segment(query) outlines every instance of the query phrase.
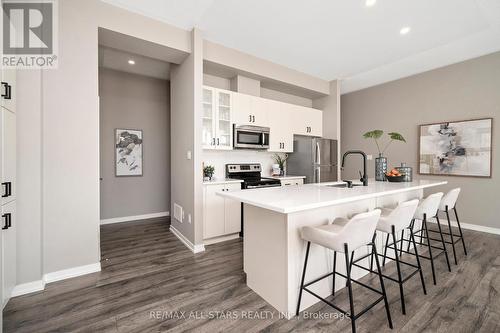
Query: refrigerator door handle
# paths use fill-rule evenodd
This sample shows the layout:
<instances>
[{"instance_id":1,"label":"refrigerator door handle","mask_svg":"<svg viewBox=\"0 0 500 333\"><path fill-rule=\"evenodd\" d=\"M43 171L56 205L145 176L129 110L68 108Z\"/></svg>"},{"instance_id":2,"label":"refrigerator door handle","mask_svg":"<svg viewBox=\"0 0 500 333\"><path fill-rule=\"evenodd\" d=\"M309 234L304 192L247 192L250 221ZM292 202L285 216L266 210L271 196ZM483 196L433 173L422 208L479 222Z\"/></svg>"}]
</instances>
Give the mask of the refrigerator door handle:
<instances>
[{"instance_id":1,"label":"refrigerator door handle","mask_svg":"<svg viewBox=\"0 0 500 333\"><path fill-rule=\"evenodd\" d=\"M321 163L321 152L319 142L316 142L316 160L317 158L316 164L320 165Z\"/></svg>"},{"instance_id":2,"label":"refrigerator door handle","mask_svg":"<svg viewBox=\"0 0 500 333\"><path fill-rule=\"evenodd\" d=\"M320 183L321 181L321 168L318 166L316 166L314 172L314 183Z\"/></svg>"}]
</instances>

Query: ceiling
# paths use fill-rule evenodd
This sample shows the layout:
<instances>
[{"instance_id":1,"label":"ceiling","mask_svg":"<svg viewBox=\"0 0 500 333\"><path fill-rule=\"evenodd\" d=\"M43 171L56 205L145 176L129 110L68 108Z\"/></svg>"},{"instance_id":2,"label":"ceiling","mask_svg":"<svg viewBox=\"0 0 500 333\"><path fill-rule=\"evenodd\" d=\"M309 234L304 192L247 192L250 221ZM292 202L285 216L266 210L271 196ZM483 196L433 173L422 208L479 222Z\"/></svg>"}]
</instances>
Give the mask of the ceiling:
<instances>
[{"instance_id":1,"label":"ceiling","mask_svg":"<svg viewBox=\"0 0 500 333\"><path fill-rule=\"evenodd\" d=\"M343 79L343 92L353 91L500 50L500 0L377 0L375 6L367 7L364 0L185 0L104 0L104 1L185 29L199 28L206 39L327 80ZM400 35L400 28L410 26L412 31L405 35Z\"/></svg>"},{"instance_id":2,"label":"ceiling","mask_svg":"<svg viewBox=\"0 0 500 333\"><path fill-rule=\"evenodd\" d=\"M147 57L100 45L99 48L99 67L106 68L129 73L151 77L165 80L169 80L170 76L170 63ZM133 60L135 62L133 65L129 64L129 60Z\"/></svg>"}]
</instances>

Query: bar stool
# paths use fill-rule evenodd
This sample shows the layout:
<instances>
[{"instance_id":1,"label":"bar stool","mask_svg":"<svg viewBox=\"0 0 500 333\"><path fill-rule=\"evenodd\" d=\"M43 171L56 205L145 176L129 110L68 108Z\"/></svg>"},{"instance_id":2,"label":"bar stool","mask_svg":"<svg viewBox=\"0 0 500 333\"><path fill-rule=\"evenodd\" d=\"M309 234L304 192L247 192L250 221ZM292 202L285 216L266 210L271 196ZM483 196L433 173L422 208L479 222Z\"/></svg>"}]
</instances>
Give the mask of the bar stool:
<instances>
[{"instance_id":1,"label":"bar stool","mask_svg":"<svg viewBox=\"0 0 500 333\"><path fill-rule=\"evenodd\" d=\"M456 188L449 191L442 199L439 207L439 211L445 213L447 218L448 223L449 233L443 231L443 234L450 237L451 241L446 241L446 243L452 245L453 252L455 265L457 265L457 259L455 245L457 242L461 241L463 246L464 254L467 255L467 252L464 240L462 231L459 220L458 215L456 208L456 203L458 199L461 190L460 188ZM456 218L456 222L458 227L459 233L458 235L453 233L449 214L450 210L453 210ZM428 231L435 232L433 229Z\"/></svg>"},{"instance_id":2,"label":"bar stool","mask_svg":"<svg viewBox=\"0 0 500 333\"><path fill-rule=\"evenodd\" d=\"M447 263L448 271L451 272L451 268L443 234L442 231L440 221L438 215L438 210L444 193L440 192L430 195L421 201L415 213L411 227L413 234L419 234L420 240L416 244L427 246L429 252L429 256L420 255L420 258L430 259L434 286L436 284L436 278L434 260L435 258L444 253ZM429 235L429 231L427 223L429 218L435 218L437 223L438 229L437 233L440 235L440 239L431 238ZM422 222L421 229L417 231L413 231L415 220L421 220ZM436 246L431 244L431 240L434 241L441 242L442 247ZM437 249L442 251L433 256L432 249ZM427 242L426 244L421 241L425 238ZM425 236L423 235L425 231Z\"/></svg>"},{"instance_id":3,"label":"bar stool","mask_svg":"<svg viewBox=\"0 0 500 333\"><path fill-rule=\"evenodd\" d=\"M387 256L387 248L393 248L397 270L397 278L382 274L383 277L399 284L402 313L406 314L404 293L402 285L419 272L424 295L426 292L425 282L417 249L414 234L410 228L415 213L419 204L419 199L409 201L400 203L395 209L382 208L382 214L376 228L376 232L382 232L392 236L393 244L385 244L384 254L378 254L383 257L384 263L386 258L393 259ZM409 231L410 240L413 244L416 261L416 265L400 259L403 242L397 240L396 235L403 230L403 234L407 228ZM416 269L403 279L401 270L401 263ZM355 261L355 266L373 272L373 256L370 265L370 269L359 265ZM397 243L400 243L400 253L398 256L398 250Z\"/></svg>"},{"instance_id":4,"label":"bar stool","mask_svg":"<svg viewBox=\"0 0 500 333\"><path fill-rule=\"evenodd\" d=\"M334 220L332 224L315 227L311 227L307 226L302 228L301 233L302 238L307 241L306 253L299 294L296 315L299 315L302 292L304 290L350 318L351 322L352 332L356 332L355 321L361 316L381 301L384 300L389 327L393 329L390 311L375 244L375 229L381 213L380 209L356 215L351 219L338 218ZM352 256L355 250L366 245L371 246L372 250L375 255L381 290L378 290L372 287L351 278L352 265L350 264L349 251L353 251ZM335 279L336 275L346 278L350 304L350 310L346 311L342 309L308 289L307 287L329 276L333 274L333 295L335 295ZM310 282L304 283L311 242L334 251L334 258L333 271ZM377 300L355 315L355 313L352 289L352 282L356 283L381 295ZM345 275L336 271L336 258L337 252L344 253L347 273ZM364 259L372 254L371 253L363 257Z\"/></svg>"}]
</instances>

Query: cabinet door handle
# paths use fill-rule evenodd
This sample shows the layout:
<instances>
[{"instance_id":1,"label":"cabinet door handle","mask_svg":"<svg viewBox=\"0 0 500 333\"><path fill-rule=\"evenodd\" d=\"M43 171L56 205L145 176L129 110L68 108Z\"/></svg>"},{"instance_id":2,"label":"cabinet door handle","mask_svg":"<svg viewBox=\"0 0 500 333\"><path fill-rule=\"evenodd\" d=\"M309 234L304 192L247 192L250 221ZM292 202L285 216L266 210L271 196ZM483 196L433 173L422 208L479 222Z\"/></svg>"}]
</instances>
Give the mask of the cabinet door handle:
<instances>
[{"instance_id":1,"label":"cabinet door handle","mask_svg":"<svg viewBox=\"0 0 500 333\"><path fill-rule=\"evenodd\" d=\"M212 145L215 145L215 138L213 138L212 141Z\"/></svg>"},{"instance_id":2,"label":"cabinet door handle","mask_svg":"<svg viewBox=\"0 0 500 333\"><path fill-rule=\"evenodd\" d=\"M217 146L221 145L220 144L220 140L221 139L217 138Z\"/></svg>"},{"instance_id":3,"label":"cabinet door handle","mask_svg":"<svg viewBox=\"0 0 500 333\"><path fill-rule=\"evenodd\" d=\"M253 120L253 123L255 123L255 116L252 116Z\"/></svg>"},{"instance_id":4,"label":"cabinet door handle","mask_svg":"<svg viewBox=\"0 0 500 333\"><path fill-rule=\"evenodd\" d=\"M5 93L2 94L1 97L7 100L10 100L11 98L11 85L10 85L6 82L1 82L3 88L4 87L5 89Z\"/></svg>"},{"instance_id":5,"label":"cabinet door handle","mask_svg":"<svg viewBox=\"0 0 500 333\"><path fill-rule=\"evenodd\" d=\"M2 194L2 198L6 198L12 195L11 184L12 186L11 182L5 182L1 184L3 185L1 186L5 186L5 191L3 195Z\"/></svg>"},{"instance_id":6,"label":"cabinet door handle","mask_svg":"<svg viewBox=\"0 0 500 333\"><path fill-rule=\"evenodd\" d=\"M249 115L249 122L252 122L252 115Z\"/></svg>"},{"instance_id":7,"label":"cabinet door handle","mask_svg":"<svg viewBox=\"0 0 500 333\"><path fill-rule=\"evenodd\" d=\"M11 213L5 213L7 214L3 214L2 217L4 219L5 223L3 227L2 226L2 230L7 230L10 226L11 228Z\"/></svg>"}]
</instances>

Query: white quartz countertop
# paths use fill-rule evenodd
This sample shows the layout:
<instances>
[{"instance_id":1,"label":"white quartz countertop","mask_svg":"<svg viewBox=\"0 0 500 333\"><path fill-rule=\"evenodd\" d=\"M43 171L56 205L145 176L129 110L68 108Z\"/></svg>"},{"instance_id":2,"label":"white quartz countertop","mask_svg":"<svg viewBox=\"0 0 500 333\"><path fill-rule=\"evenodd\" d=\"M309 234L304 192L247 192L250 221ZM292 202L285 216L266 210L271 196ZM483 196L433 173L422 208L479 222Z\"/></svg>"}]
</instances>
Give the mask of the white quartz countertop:
<instances>
[{"instance_id":1,"label":"white quartz countertop","mask_svg":"<svg viewBox=\"0 0 500 333\"><path fill-rule=\"evenodd\" d=\"M215 178L211 180L207 180L203 181L203 185L217 185L233 183L239 183L243 182L243 180L237 179L231 179L227 178L215 179Z\"/></svg>"},{"instance_id":2,"label":"white quartz countertop","mask_svg":"<svg viewBox=\"0 0 500 333\"><path fill-rule=\"evenodd\" d=\"M285 180L300 179L304 179L307 177L305 176L298 176L290 175L287 175L283 176L265 176L263 177L268 178L280 180Z\"/></svg>"},{"instance_id":3,"label":"white quartz countertop","mask_svg":"<svg viewBox=\"0 0 500 333\"><path fill-rule=\"evenodd\" d=\"M443 185L447 184L447 181L433 180L418 180L411 182L401 183L377 182L373 179L369 179L369 186L356 186L353 188L341 188L329 187L328 185L338 184L343 182L311 184L289 187L276 187L217 193L217 195L236 200L244 203L285 214L335 205L404 192L414 190Z\"/></svg>"}]
</instances>

